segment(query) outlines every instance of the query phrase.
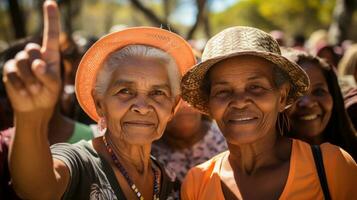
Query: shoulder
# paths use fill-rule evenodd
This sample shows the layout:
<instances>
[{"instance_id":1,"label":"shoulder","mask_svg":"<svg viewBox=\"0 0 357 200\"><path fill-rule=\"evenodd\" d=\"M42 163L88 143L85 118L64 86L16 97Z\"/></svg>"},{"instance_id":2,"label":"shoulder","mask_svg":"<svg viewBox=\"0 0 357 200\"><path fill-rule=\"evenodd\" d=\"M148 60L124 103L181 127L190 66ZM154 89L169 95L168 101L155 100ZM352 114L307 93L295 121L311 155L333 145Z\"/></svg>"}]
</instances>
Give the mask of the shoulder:
<instances>
[{"instance_id":1,"label":"shoulder","mask_svg":"<svg viewBox=\"0 0 357 200\"><path fill-rule=\"evenodd\" d=\"M357 192L355 188L357 177L357 167L356 163L350 155L346 151L339 147L329 143L325 143L320 145L323 156L323 161L328 184L332 199L357 199Z\"/></svg>"},{"instance_id":2,"label":"shoulder","mask_svg":"<svg viewBox=\"0 0 357 200\"><path fill-rule=\"evenodd\" d=\"M226 151L201 164L190 169L185 178L182 184L181 191L181 195L182 199L197 199L201 195L206 196L203 194L210 194L216 190L220 179L219 175L219 171L221 164L222 160L229 151ZM215 198L214 195L210 197Z\"/></svg>"},{"instance_id":3,"label":"shoulder","mask_svg":"<svg viewBox=\"0 0 357 200\"><path fill-rule=\"evenodd\" d=\"M349 154L343 149L342 148L332 144L328 143L324 143L320 145L321 150L323 155L324 165L328 167L332 166L336 169L343 170L353 170L357 173L357 167L356 163L350 154Z\"/></svg>"},{"instance_id":4,"label":"shoulder","mask_svg":"<svg viewBox=\"0 0 357 200\"><path fill-rule=\"evenodd\" d=\"M205 162L190 169L187 174L183 182L183 184L188 183L205 181L205 177L209 177L213 175L211 174L218 173L219 173L218 169L224 156L229 152L227 151L225 151L215 156L209 160Z\"/></svg>"},{"instance_id":5,"label":"shoulder","mask_svg":"<svg viewBox=\"0 0 357 200\"><path fill-rule=\"evenodd\" d=\"M88 162L92 160L92 158L97 158L99 157L97 153L93 148L89 142L84 140L82 140L74 144L64 143L58 143L51 146L50 148L53 158L56 159L60 160L66 163L66 165L73 165L74 163L83 162Z\"/></svg>"},{"instance_id":6,"label":"shoulder","mask_svg":"<svg viewBox=\"0 0 357 200\"><path fill-rule=\"evenodd\" d=\"M353 166L356 166L356 164L352 157L344 150L342 148L332 144L326 142L326 143L321 144L320 147L322 153L324 164L330 166L330 165L341 164L343 165L346 164ZM312 150L311 149L311 145L303 141L295 139L293 139L294 143L293 148L294 152L298 154L300 157L303 156L310 158L313 160Z\"/></svg>"}]
</instances>

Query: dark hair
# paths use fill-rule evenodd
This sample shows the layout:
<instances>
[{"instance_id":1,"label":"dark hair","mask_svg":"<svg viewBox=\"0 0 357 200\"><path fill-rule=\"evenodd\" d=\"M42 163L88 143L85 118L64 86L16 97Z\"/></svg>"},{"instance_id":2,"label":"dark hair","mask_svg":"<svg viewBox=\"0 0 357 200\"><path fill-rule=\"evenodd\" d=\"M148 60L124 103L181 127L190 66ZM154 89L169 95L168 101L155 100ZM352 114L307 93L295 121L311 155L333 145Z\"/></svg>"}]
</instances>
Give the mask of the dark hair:
<instances>
[{"instance_id":1,"label":"dark hair","mask_svg":"<svg viewBox=\"0 0 357 200\"><path fill-rule=\"evenodd\" d=\"M337 76L334 68L321 58L313 56L305 52L298 51L294 53L291 53L296 55L292 56L287 56L298 64L300 65L307 62L315 64L319 66L327 83L330 94L333 100L332 114L327 125L322 134L324 142L328 142L341 147L349 153L350 153L355 160L357 157L357 139L356 132L345 109L344 102L341 90L339 86ZM288 132L288 135L292 137L291 132Z\"/></svg>"}]
</instances>

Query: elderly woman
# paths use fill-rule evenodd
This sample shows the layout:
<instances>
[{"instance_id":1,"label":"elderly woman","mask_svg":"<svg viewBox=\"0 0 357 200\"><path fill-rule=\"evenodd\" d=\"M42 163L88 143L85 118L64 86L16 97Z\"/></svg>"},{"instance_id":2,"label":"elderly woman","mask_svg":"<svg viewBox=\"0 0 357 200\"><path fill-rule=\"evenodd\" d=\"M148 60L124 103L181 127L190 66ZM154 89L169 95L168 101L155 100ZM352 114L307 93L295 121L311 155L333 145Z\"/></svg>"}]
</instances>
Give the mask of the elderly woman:
<instances>
[{"instance_id":1,"label":"elderly woman","mask_svg":"<svg viewBox=\"0 0 357 200\"><path fill-rule=\"evenodd\" d=\"M308 143L320 145L325 142L328 142L341 147L349 153L355 160L357 157L357 136L352 124L346 111L343 98L338 84L337 77L331 65L318 57L313 56L305 52L289 49L283 52L283 56L296 63L303 68L308 75L311 83L308 92L298 100L286 111L290 120L291 129L287 134L292 137L303 140Z\"/></svg>"},{"instance_id":2,"label":"elderly woman","mask_svg":"<svg viewBox=\"0 0 357 200\"><path fill-rule=\"evenodd\" d=\"M98 122L102 130L106 130L104 135L89 142L84 141L74 144L59 144L49 147L47 139L48 123L58 97L60 85L58 40L59 30L59 18L57 4L51 0L44 3L45 23L43 48L33 45L27 46L23 52L27 56L20 60L15 59L7 62L4 71L4 79L15 114L16 134L10 150L10 169L15 189L23 198L30 199L167 199L172 193L172 180L165 172L160 164L150 157L151 142L161 137L167 123L173 115L179 96L180 68L193 65L195 61L191 48L182 38L173 33L161 29L144 27L128 29L105 36L92 46L83 58L78 69L76 79L76 94L81 105L88 115Z\"/></svg>"},{"instance_id":3,"label":"elderly woman","mask_svg":"<svg viewBox=\"0 0 357 200\"><path fill-rule=\"evenodd\" d=\"M227 141L229 150L218 155L206 162L191 169L188 173L183 183L181 193L182 199L320 199L330 196L334 199L353 199L357 197L355 186L357 178L357 166L351 156L342 149L328 143L313 148L305 142L285 137L286 117L284 113L285 108L306 92L309 85L309 80L305 72L296 64L281 56L278 44L270 35L258 29L247 27L232 27L221 32L208 41L203 54L202 62L186 73L181 83L183 99L199 110L208 114L214 118ZM316 160L319 167L324 166L326 177L321 168L315 168L313 152L316 156ZM323 164L319 151L323 153Z\"/></svg>"}]
</instances>

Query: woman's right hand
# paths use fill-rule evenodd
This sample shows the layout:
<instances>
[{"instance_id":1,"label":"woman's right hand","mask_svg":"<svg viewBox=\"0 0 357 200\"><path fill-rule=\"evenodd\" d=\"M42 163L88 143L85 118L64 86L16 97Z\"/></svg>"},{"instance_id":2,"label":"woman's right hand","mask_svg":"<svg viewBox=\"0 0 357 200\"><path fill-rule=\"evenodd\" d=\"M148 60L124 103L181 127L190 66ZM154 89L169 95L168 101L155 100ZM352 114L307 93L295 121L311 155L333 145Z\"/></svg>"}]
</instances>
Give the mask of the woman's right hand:
<instances>
[{"instance_id":1,"label":"woman's right hand","mask_svg":"<svg viewBox=\"0 0 357 200\"><path fill-rule=\"evenodd\" d=\"M52 1L46 1L44 5L44 21L43 40L42 47L36 44L30 43L11 60L7 61L4 67L3 80L10 100L15 113L25 113L52 112L57 102L61 87L60 68L59 36L60 32L60 23L58 7L56 3Z\"/></svg>"}]
</instances>

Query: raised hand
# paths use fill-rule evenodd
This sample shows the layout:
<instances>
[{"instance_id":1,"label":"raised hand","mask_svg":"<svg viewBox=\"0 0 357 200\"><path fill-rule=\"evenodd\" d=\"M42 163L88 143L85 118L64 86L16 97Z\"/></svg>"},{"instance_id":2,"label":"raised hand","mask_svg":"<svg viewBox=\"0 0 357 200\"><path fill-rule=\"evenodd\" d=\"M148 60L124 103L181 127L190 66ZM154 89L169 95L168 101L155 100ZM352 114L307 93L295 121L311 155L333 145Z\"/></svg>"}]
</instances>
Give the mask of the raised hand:
<instances>
[{"instance_id":1,"label":"raised hand","mask_svg":"<svg viewBox=\"0 0 357 200\"><path fill-rule=\"evenodd\" d=\"M6 62L4 68L3 79L7 92L15 113L30 112L37 112L53 110L58 99L61 86L60 69L59 35L60 33L60 21L58 7L55 1L46 0L43 6L44 12L44 26L42 47L34 43L30 43L12 59Z\"/></svg>"}]
</instances>

